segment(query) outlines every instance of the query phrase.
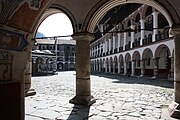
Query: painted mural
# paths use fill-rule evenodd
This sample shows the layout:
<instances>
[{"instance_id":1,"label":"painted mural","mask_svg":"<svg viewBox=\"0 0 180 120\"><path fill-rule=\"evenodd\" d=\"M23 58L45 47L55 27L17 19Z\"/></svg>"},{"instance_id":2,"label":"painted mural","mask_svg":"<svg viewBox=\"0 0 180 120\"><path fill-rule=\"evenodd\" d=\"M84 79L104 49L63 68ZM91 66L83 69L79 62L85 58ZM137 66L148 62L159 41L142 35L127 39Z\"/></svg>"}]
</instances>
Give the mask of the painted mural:
<instances>
[{"instance_id":1,"label":"painted mural","mask_svg":"<svg viewBox=\"0 0 180 120\"><path fill-rule=\"evenodd\" d=\"M1 0L0 3L0 23L8 23L8 19L14 14L17 9L18 8L23 5L23 4L28 3L29 8L34 10L38 10L41 6L41 4L42 0Z\"/></svg>"},{"instance_id":2,"label":"painted mural","mask_svg":"<svg viewBox=\"0 0 180 120\"><path fill-rule=\"evenodd\" d=\"M10 53L6 51L2 50L0 50L0 69L1 67L0 72L0 81L8 80L12 80L12 67L13 55L10 55Z\"/></svg>"},{"instance_id":3,"label":"painted mural","mask_svg":"<svg viewBox=\"0 0 180 120\"><path fill-rule=\"evenodd\" d=\"M0 49L5 49L9 50L22 51L28 44L28 42L25 38L23 34L15 33L17 32L12 32L5 30L4 30L0 28Z\"/></svg>"}]
</instances>

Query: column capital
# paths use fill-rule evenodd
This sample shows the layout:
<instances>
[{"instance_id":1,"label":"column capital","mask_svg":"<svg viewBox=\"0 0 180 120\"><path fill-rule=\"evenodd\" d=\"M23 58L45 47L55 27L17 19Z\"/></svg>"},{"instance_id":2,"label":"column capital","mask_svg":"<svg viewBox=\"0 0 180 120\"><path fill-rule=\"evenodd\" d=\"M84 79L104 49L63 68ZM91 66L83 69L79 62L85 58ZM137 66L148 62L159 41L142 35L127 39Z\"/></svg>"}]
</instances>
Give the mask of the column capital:
<instances>
[{"instance_id":1,"label":"column capital","mask_svg":"<svg viewBox=\"0 0 180 120\"><path fill-rule=\"evenodd\" d=\"M151 14L154 15L158 15L160 13L157 11L155 11Z\"/></svg>"},{"instance_id":2,"label":"column capital","mask_svg":"<svg viewBox=\"0 0 180 120\"><path fill-rule=\"evenodd\" d=\"M80 33L76 33L72 35L73 39L77 41L78 40L84 40L87 41L85 40L90 41L94 40L95 36L91 33L87 32L78 32Z\"/></svg>"},{"instance_id":3,"label":"column capital","mask_svg":"<svg viewBox=\"0 0 180 120\"><path fill-rule=\"evenodd\" d=\"M173 24L171 28L171 33L174 35L180 34L180 24Z\"/></svg>"},{"instance_id":4,"label":"column capital","mask_svg":"<svg viewBox=\"0 0 180 120\"><path fill-rule=\"evenodd\" d=\"M141 24L143 22L145 22L145 19L140 19Z\"/></svg>"}]
</instances>

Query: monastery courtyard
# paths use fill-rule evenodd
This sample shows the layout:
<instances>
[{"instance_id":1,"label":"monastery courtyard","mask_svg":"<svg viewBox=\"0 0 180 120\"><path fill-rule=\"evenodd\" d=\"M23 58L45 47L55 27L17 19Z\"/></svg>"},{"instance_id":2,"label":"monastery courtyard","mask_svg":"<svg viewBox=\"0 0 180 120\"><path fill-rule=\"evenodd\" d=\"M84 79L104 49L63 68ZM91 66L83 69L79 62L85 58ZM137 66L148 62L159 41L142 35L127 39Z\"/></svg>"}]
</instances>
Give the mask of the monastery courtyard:
<instances>
[{"instance_id":1,"label":"monastery courtyard","mask_svg":"<svg viewBox=\"0 0 180 120\"><path fill-rule=\"evenodd\" d=\"M147 78L140 78L121 76L115 75L95 74L91 75L91 88L92 94L96 99L96 103L89 107L74 105L69 103L69 100L75 96L76 75L75 71L68 71L66 72L58 72L58 75L42 77L32 77L32 87L36 90L37 94L33 96L26 97L26 120L170 120L166 118L168 105L173 101L174 96L173 81L163 80L164 79L155 80Z\"/></svg>"}]
</instances>

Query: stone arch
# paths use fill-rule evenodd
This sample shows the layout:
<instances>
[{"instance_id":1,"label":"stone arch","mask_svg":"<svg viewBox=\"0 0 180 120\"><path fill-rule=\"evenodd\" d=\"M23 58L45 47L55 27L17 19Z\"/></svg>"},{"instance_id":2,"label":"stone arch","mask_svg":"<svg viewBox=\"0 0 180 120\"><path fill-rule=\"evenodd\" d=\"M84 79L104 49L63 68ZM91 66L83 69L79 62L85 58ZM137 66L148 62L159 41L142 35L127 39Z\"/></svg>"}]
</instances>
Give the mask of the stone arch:
<instances>
[{"instance_id":1,"label":"stone arch","mask_svg":"<svg viewBox=\"0 0 180 120\"><path fill-rule=\"evenodd\" d=\"M167 65L167 61L170 66L171 62L171 58L170 57L171 55L169 47L163 44L159 46L158 46L155 52L155 58L159 59L158 60L158 69L159 77L168 77L169 71L170 73L170 69Z\"/></svg>"},{"instance_id":2,"label":"stone arch","mask_svg":"<svg viewBox=\"0 0 180 120\"><path fill-rule=\"evenodd\" d=\"M63 62L59 62L57 65L57 69L58 71L62 71L64 69L64 65Z\"/></svg>"},{"instance_id":3,"label":"stone arch","mask_svg":"<svg viewBox=\"0 0 180 120\"><path fill-rule=\"evenodd\" d=\"M126 53L125 58L125 62L131 61L131 55L128 53Z\"/></svg>"},{"instance_id":4,"label":"stone arch","mask_svg":"<svg viewBox=\"0 0 180 120\"><path fill-rule=\"evenodd\" d=\"M167 51L170 57L171 55L169 46L165 45L166 44L162 44L156 48L155 53L155 57L159 57L161 52L161 50L166 48L168 51Z\"/></svg>"},{"instance_id":5,"label":"stone arch","mask_svg":"<svg viewBox=\"0 0 180 120\"><path fill-rule=\"evenodd\" d=\"M142 56L142 60L144 60L145 68L145 73L143 73L147 76L153 76L154 72L154 59L152 58L154 58L152 50L148 48L146 48L143 52Z\"/></svg>"},{"instance_id":6,"label":"stone arch","mask_svg":"<svg viewBox=\"0 0 180 120\"><path fill-rule=\"evenodd\" d=\"M135 73L133 74L137 75L141 75L141 70L140 66L141 56L139 52L140 51L136 51L133 53L132 60L134 63L134 65Z\"/></svg>"},{"instance_id":7,"label":"stone arch","mask_svg":"<svg viewBox=\"0 0 180 120\"><path fill-rule=\"evenodd\" d=\"M134 19L135 17L134 21L137 23L140 21L141 17L140 16L140 12L136 12L133 17Z\"/></svg>"},{"instance_id":8,"label":"stone arch","mask_svg":"<svg viewBox=\"0 0 180 120\"><path fill-rule=\"evenodd\" d=\"M66 8L59 5L52 4L47 10L46 8L46 11L42 14L37 23L35 23L35 25L33 27L33 32L34 30L33 36L35 36L35 34L38 28L45 19L50 16L57 13L64 13L66 16L67 14L67 16L71 22L74 34L76 30L77 31L75 28L77 28L75 26L76 22L75 18L71 12L67 9Z\"/></svg>"},{"instance_id":9,"label":"stone arch","mask_svg":"<svg viewBox=\"0 0 180 120\"><path fill-rule=\"evenodd\" d=\"M143 7L142 18L144 18L150 15L151 13L152 15L153 10L151 6L145 6Z\"/></svg>"},{"instance_id":10,"label":"stone arch","mask_svg":"<svg viewBox=\"0 0 180 120\"><path fill-rule=\"evenodd\" d=\"M53 59L52 58L48 58L46 61L46 69L49 71L53 71L53 70L54 66L53 68L54 64Z\"/></svg>"},{"instance_id":11,"label":"stone arch","mask_svg":"<svg viewBox=\"0 0 180 120\"><path fill-rule=\"evenodd\" d=\"M124 28L129 28L131 25L131 19L129 19L131 18L127 19L124 21L125 25L124 23Z\"/></svg>"},{"instance_id":12,"label":"stone arch","mask_svg":"<svg viewBox=\"0 0 180 120\"><path fill-rule=\"evenodd\" d=\"M70 71L71 70L75 70L75 65L72 61L69 66Z\"/></svg>"},{"instance_id":13,"label":"stone arch","mask_svg":"<svg viewBox=\"0 0 180 120\"><path fill-rule=\"evenodd\" d=\"M45 61L42 57L38 57L36 60L36 64L35 62L36 66L35 64L36 68L35 68L37 71L37 73L42 73L45 68Z\"/></svg>"},{"instance_id":14,"label":"stone arch","mask_svg":"<svg viewBox=\"0 0 180 120\"><path fill-rule=\"evenodd\" d=\"M149 6L152 6L162 13L166 18L167 19L170 26L172 26L173 22L174 17L173 19L171 16L173 15L178 17L176 18L179 18L177 14L176 13L173 8L170 8L174 11L170 15L166 8L165 7L167 6L162 6L162 5L155 1L144 0L143 2L138 0L128 1L122 1L117 0L113 1L108 1L100 5L98 3L98 6L96 10L92 10L89 15L87 21L88 19L88 23L86 20L87 26L84 26L84 30L86 31L90 31L88 32L93 33L97 23L98 23L100 19L104 16L106 12L110 10L112 8L122 4L133 3L145 4ZM179 22L179 19L176 21Z\"/></svg>"},{"instance_id":15,"label":"stone arch","mask_svg":"<svg viewBox=\"0 0 180 120\"><path fill-rule=\"evenodd\" d=\"M132 71L131 70L131 56L128 52L125 56L125 60L127 72L127 73L125 74L130 75Z\"/></svg>"}]
</instances>

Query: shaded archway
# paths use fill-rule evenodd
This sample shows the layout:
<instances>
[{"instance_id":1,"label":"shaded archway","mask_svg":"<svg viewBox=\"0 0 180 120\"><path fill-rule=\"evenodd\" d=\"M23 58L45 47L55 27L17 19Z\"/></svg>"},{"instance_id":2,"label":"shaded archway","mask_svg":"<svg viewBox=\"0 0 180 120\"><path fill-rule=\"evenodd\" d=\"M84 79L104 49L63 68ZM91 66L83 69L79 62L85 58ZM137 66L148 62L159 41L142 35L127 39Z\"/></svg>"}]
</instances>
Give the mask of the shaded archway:
<instances>
[{"instance_id":1,"label":"shaded archway","mask_svg":"<svg viewBox=\"0 0 180 120\"><path fill-rule=\"evenodd\" d=\"M137 51L136 51L133 53L132 62L134 62L134 75L140 76L141 74L141 69L140 65L141 57L139 52Z\"/></svg>"},{"instance_id":2,"label":"shaded archway","mask_svg":"<svg viewBox=\"0 0 180 120\"><path fill-rule=\"evenodd\" d=\"M75 64L71 62L69 66L69 70L75 70Z\"/></svg>"},{"instance_id":3,"label":"shaded archway","mask_svg":"<svg viewBox=\"0 0 180 120\"><path fill-rule=\"evenodd\" d=\"M119 66L120 70L120 74L124 74L124 61L122 53L120 56L119 54L119 59L120 65Z\"/></svg>"},{"instance_id":4,"label":"shaded archway","mask_svg":"<svg viewBox=\"0 0 180 120\"><path fill-rule=\"evenodd\" d=\"M145 73L145 76L153 76L154 72L154 61L153 57L154 57L151 49L148 48L144 50L142 56L142 60L144 60L145 71L144 75Z\"/></svg>"},{"instance_id":5,"label":"shaded archway","mask_svg":"<svg viewBox=\"0 0 180 120\"><path fill-rule=\"evenodd\" d=\"M131 75L132 71L131 60L131 56L128 52L125 56L125 58L126 68L125 68L127 71L126 75L127 73L127 75Z\"/></svg>"},{"instance_id":6,"label":"shaded archway","mask_svg":"<svg viewBox=\"0 0 180 120\"><path fill-rule=\"evenodd\" d=\"M58 71L62 71L64 68L64 64L61 62L60 61L57 65L57 69Z\"/></svg>"},{"instance_id":7,"label":"shaded archway","mask_svg":"<svg viewBox=\"0 0 180 120\"><path fill-rule=\"evenodd\" d=\"M158 46L155 52L155 58L157 58L158 62L158 73L159 77L166 78L168 78L170 76L171 62L171 54L169 49L168 46L164 45L159 45L161 46Z\"/></svg>"},{"instance_id":8,"label":"shaded archway","mask_svg":"<svg viewBox=\"0 0 180 120\"><path fill-rule=\"evenodd\" d=\"M45 61L42 57L38 57L36 60L35 64L33 66L34 70L33 71L33 75L43 75L45 68Z\"/></svg>"},{"instance_id":9,"label":"shaded archway","mask_svg":"<svg viewBox=\"0 0 180 120\"><path fill-rule=\"evenodd\" d=\"M47 60L46 58L46 67L47 73L48 73L52 74L55 70L54 66L54 62L52 58L48 58Z\"/></svg>"}]
</instances>

